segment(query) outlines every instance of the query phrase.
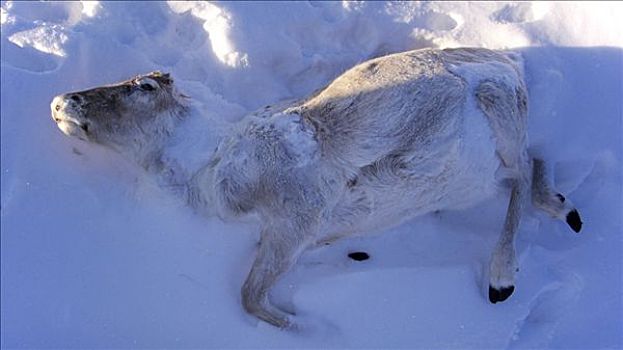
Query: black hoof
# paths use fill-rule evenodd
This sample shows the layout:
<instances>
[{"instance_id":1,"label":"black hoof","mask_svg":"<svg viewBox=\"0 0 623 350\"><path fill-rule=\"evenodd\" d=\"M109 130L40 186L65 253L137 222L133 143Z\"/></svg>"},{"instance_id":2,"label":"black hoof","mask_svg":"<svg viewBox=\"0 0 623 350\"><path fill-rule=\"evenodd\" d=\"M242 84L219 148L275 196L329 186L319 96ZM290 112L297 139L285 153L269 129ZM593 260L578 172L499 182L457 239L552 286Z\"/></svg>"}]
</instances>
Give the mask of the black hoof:
<instances>
[{"instance_id":1,"label":"black hoof","mask_svg":"<svg viewBox=\"0 0 623 350\"><path fill-rule=\"evenodd\" d=\"M356 261L363 261L369 259L369 254L365 252L353 252L348 254L348 257Z\"/></svg>"},{"instance_id":2,"label":"black hoof","mask_svg":"<svg viewBox=\"0 0 623 350\"><path fill-rule=\"evenodd\" d=\"M582 226L582 222L578 212L576 209L574 209L568 213L566 217L566 221L571 228L577 233L581 230Z\"/></svg>"},{"instance_id":3,"label":"black hoof","mask_svg":"<svg viewBox=\"0 0 623 350\"><path fill-rule=\"evenodd\" d=\"M495 304L495 303L504 301L510 297L514 291L514 286L506 287L501 288L500 290L496 289L491 286L489 286L489 299L491 303Z\"/></svg>"}]
</instances>

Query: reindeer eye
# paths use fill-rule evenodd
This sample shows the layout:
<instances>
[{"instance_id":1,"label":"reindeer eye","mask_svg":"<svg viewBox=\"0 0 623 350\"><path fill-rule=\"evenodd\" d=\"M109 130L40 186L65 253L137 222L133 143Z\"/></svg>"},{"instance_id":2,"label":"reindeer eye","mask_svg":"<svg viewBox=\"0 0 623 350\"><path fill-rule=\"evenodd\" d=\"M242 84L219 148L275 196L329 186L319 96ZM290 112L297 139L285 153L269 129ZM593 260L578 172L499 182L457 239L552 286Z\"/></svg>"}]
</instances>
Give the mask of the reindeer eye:
<instances>
[{"instance_id":1,"label":"reindeer eye","mask_svg":"<svg viewBox=\"0 0 623 350\"><path fill-rule=\"evenodd\" d=\"M141 84L139 86L142 90L149 91L154 91L155 89L152 85L145 83Z\"/></svg>"},{"instance_id":2,"label":"reindeer eye","mask_svg":"<svg viewBox=\"0 0 623 350\"><path fill-rule=\"evenodd\" d=\"M143 77L135 81L136 86L138 86L141 90L146 91L152 91L156 90L158 86L157 82L149 78L145 77Z\"/></svg>"}]
</instances>

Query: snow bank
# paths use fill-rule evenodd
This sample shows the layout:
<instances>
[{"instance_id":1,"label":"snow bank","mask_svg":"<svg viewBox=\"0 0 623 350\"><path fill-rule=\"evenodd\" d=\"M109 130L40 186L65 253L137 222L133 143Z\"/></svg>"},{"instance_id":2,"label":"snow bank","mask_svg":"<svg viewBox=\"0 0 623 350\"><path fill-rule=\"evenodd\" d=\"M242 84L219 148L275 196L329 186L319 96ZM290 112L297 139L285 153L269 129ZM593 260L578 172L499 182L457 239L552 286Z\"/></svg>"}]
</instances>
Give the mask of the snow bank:
<instances>
[{"instance_id":1,"label":"snow bank","mask_svg":"<svg viewBox=\"0 0 623 350\"><path fill-rule=\"evenodd\" d=\"M215 348L276 347L542 348L546 347L621 348L622 181L622 3L362 2L235 2L219 3L103 2L4 2L1 8L1 304L1 347L211 347ZM152 70L170 71L185 92L204 104L208 116L226 121L237 120L256 107L310 93L358 62L393 52L417 48L454 46L517 48L524 54L530 95L530 135L534 150L549 159L556 185L578 205L586 225L582 235L574 235L566 226L532 211L525 215L518 242L521 269L516 294L505 304L490 305L486 298L486 266L503 220L507 198L497 198L469 211L441 213L419 218L377 237L348 240L308 253L275 290L274 299L293 306L311 330L303 334L284 333L243 314L238 292L253 259L258 227L250 223L225 223L196 216L134 167L113 153L63 137L49 117L49 104L53 95L112 82ZM346 253L357 250L367 251L372 257L365 262L350 261Z\"/></svg>"}]
</instances>

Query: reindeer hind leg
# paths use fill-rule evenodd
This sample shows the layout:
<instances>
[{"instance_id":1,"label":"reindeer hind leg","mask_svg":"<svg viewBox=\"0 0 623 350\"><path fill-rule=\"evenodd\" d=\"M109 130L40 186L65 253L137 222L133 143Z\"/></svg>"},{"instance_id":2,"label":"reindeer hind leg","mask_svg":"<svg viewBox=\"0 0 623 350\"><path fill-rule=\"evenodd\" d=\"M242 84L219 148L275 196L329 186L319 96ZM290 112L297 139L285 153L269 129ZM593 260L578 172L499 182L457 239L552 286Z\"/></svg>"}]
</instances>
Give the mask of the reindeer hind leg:
<instances>
[{"instance_id":1,"label":"reindeer hind leg","mask_svg":"<svg viewBox=\"0 0 623 350\"><path fill-rule=\"evenodd\" d=\"M500 237L493 252L490 264L490 273L489 300L493 303L504 301L514 292L515 274L518 268L515 249L515 235L518 230L523 204L523 198L526 191L524 182L514 179L512 182L512 190L504 226Z\"/></svg>"},{"instance_id":2,"label":"reindeer hind leg","mask_svg":"<svg viewBox=\"0 0 623 350\"><path fill-rule=\"evenodd\" d=\"M544 161L537 158L533 158L532 191L532 201L535 207L539 208L553 217L565 221L573 231L580 232L583 223L579 213L571 201L562 194L553 189L548 179L546 166Z\"/></svg>"}]
</instances>

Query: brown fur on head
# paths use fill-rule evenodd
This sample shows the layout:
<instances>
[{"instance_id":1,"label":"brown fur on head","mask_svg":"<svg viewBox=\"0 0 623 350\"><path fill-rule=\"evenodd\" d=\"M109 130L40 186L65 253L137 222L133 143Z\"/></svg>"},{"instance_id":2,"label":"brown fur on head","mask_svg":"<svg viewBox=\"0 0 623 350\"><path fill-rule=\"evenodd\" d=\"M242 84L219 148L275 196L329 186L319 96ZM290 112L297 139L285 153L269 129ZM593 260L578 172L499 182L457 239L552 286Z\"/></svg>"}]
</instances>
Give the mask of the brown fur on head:
<instances>
[{"instance_id":1,"label":"brown fur on head","mask_svg":"<svg viewBox=\"0 0 623 350\"><path fill-rule=\"evenodd\" d=\"M170 133L172 129L185 112L184 96L178 93L169 74L158 72L151 72L119 83L56 96L51 103L52 116L60 129L67 135L114 148L120 151L139 151L145 149L149 144L160 141Z\"/></svg>"}]
</instances>

